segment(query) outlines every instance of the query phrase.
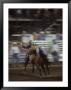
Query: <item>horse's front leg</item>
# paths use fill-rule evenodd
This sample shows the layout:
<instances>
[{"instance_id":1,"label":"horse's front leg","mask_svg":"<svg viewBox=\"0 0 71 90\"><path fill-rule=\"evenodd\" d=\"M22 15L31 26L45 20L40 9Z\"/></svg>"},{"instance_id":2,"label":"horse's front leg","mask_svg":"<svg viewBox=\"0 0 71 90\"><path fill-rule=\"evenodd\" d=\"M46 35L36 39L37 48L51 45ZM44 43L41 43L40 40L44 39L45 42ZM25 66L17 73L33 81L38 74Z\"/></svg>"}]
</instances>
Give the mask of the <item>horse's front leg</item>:
<instances>
[{"instance_id":1,"label":"horse's front leg","mask_svg":"<svg viewBox=\"0 0 71 90\"><path fill-rule=\"evenodd\" d=\"M24 69L26 72L26 68L28 64L28 61L26 61L24 65Z\"/></svg>"},{"instance_id":2,"label":"horse's front leg","mask_svg":"<svg viewBox=\"0 0 71 90\"><path fill-rule=\"evenodd\" d=\"M47 75L44 65L44 63L42 63L41 66L41 68L45 76Z\"/></svg>"},{"instance_id":3,"label":"horse's front leg","mask_svg":"<svg viewBox=\"0 0 71 90\"><path fill-rule=\"evenodd\" d=\"M26 71L27 64L25 64L24 69Z\"/></svg>"},{"instance_id":4,"label":"horse's front leg","mask_svg":"<svg viewBox=\"0 0 71 90\"><path fill-rule=\"evenodd\" d=\"M34 63L32 63L32 72L34 72Z\"/></svg>"},{"instance_id":5,"label":"horse's front leg","mask_svg":"<svg viewBox=\"0 0 71 90\"><path fill-rule=\"evenodd\" d=\"M49 65L49 61L48 63L49 59L45 59L44 65L45 65L46 70L47 74L50 74Z\"/></svg>"},{"instance_id":6,"label":"horse's front leg","mask_svg":"<svg viewBox=\"0 0 71 90\"><path fill-rule=\"evenodd\" d=\"M50 71L47 63L46 66L45 66L47 70L48 74L50 74Z\"/></svg>"},{"instance_id":7,"label":"horse's front leg","mask_svg":"<svg viewBox=\"0 0 71 90\"><path fill-rule=\"evenodd\" d=\"M25 69L24 69L26 72L26 68L28 64L29 60L29 56L27 56L25 63L24 67L25 65Z\"/></svg>"}]
</instances>

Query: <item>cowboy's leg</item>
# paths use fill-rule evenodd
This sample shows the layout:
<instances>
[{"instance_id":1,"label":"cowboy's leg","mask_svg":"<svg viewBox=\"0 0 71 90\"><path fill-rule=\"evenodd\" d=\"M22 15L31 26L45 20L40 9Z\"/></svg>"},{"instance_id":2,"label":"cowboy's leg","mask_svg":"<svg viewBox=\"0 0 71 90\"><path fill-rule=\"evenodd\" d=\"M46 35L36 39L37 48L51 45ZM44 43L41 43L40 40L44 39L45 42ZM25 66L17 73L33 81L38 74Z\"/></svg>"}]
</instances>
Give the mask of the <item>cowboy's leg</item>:
<instances>
[{"instance_id":1,"label":"cowboy's leg","mask_svg":"<svg viewBox=\"0 0 71 90\"><path fill-rule=\"evenodd\" d=\"M54 50L52 53L53 56L53 60L56 61L56 52Z\"/></svg>"},{"instance_id":2,"label":"cowboy's leg","mask_svg":"<svg viewBox=\"0 0 71 90\"><path fill-rule=\"evenodd\" d=\"M16 57L16 63L19 64L20 58L19 59L19 54L17 53L15 57Z\"/></svg>"},{"instance_id":3,"label":"cowboy's leg","mask_svg":"<svg viewBox=\"0 0 71 90\"><path fill-rule=\"evenodd\" d=\"M56 50L56 61L59 61L59 54Z\"/></svg>"},{"instance_id":4,"label":"cowboy's leg","mask_svg":"<svg viewBox=\"0 0 71 90\"><path fill-rule=\"evenodd\" d=\"M17 54L14 53L13 55L14 65L15 67L17 63Z\"/></svg>"}]
</instances>

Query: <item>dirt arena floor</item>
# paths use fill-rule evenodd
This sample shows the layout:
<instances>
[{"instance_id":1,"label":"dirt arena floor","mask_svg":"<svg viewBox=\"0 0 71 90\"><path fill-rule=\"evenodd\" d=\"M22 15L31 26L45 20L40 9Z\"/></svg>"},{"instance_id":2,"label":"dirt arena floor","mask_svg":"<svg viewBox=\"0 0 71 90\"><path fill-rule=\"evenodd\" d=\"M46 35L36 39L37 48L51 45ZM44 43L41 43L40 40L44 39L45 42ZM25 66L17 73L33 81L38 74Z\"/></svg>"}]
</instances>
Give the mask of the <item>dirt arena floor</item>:
<instances>
[{"instance_id":1,"label":"dirt arena floor","mask_svg":"<svg viewBox=\"0 0 71 90\"><path fill-rule=\"evenodd\" d=\"M38 70L36 68L35 71L36 72L32 73L32 69L31 65L28 65L27 68L26 72L24 69L24 65L23 64L15 65L15 67L12 63L12 66L10 63L9 68L9 81L62 81L62 62L52 62L52 64L51 62L49 66L50 72L50 74L46 76L45 77L42 72L42 77L41 75L40 77Z\"/></svg>"}]
</instances>

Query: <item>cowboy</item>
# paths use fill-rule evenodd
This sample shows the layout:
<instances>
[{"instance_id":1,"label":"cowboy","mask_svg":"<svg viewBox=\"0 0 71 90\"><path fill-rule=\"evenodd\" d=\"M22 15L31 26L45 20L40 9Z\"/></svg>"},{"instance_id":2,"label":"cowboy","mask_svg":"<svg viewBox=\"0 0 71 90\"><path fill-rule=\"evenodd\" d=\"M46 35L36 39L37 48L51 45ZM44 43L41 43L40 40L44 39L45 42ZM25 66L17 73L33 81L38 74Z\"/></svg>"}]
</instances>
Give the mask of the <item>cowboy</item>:
<instances>
[{"instance_id":1,"label":"cowboy","mask_svg":"<svg viewBox=\"0 0 71 90\"><path fill-rule=\"evenodd\" d=\"M52 51L52 53L54 61L58 61L59 59L59 47L55 40L53 40Z\"/></svg>"},{"instance_id":2,"label":"cowboy","mask_svg":"<svg viewBox=\"0 0 71 90\"><path fill-rule=\"evenodd\" d=\"M13 41L13 44L11 48L11 52L14 60L15 59L16 59L16 63L18 63L20 59L19 58L20 49L15 41L14 43Z\"/></svg>"}]
</instances>

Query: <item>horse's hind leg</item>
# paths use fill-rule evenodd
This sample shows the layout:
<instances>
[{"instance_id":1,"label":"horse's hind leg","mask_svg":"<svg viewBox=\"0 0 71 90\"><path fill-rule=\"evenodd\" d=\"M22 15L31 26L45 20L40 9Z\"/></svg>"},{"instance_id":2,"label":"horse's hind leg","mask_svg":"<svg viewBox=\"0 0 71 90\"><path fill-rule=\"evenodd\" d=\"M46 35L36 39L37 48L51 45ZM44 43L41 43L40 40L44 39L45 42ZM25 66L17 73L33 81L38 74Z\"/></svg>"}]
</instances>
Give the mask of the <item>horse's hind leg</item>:
<instances>
[{"instance_id":1,"label":"horse's hind leg","mask_svg":"<svg viewBox=\"0 0 71 90\"><path fill-rule=\"evenodd\" d=\"M49 59L45 59L44 65L45 63L46 73L47 71L49 75L50 72L49 67L48 68L49 62L48 63Z\"/></svg>"},{"instance_id":2,"label":"horse's hind leg","mask_svg":"<svg viewBox=\"0 0 71 90\"><path fill-rule=\"evenodd\" d=\"M41 74L41 69L39 65L36 65L38 72L39 70L40 76Z\"/></svg>"},{"instance_id":3,"label":"horse's hind leg","mask_svg":"<svg viewBox=\"0 0 71 90\"><path fill-rule=\"evenodd\" d=\"M46 69L48 73L49 75L50 73L50 71L48 65L49 64L45 64Z\"/></svg>"},{"instance_id":4,"label":"horse's hind leg","mask_svg":"<svg viewBox=\"0 0 71 90\"><path fill-rule=\"evenodd\" d=\"M41 67L45 75L47 75L44 65L45 64L41 64Z\"/></svg>"}]
</instances>

